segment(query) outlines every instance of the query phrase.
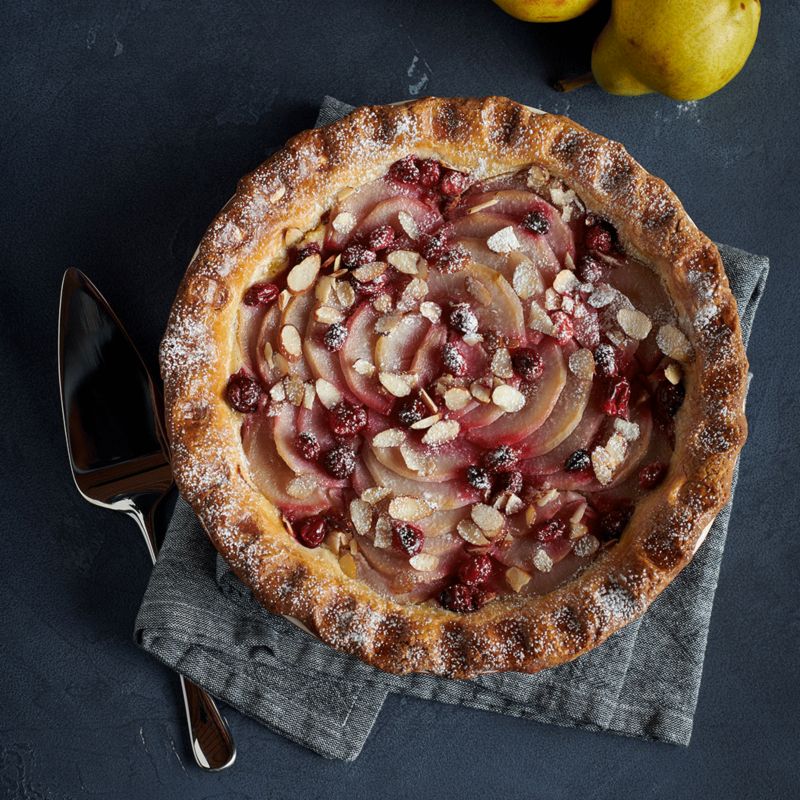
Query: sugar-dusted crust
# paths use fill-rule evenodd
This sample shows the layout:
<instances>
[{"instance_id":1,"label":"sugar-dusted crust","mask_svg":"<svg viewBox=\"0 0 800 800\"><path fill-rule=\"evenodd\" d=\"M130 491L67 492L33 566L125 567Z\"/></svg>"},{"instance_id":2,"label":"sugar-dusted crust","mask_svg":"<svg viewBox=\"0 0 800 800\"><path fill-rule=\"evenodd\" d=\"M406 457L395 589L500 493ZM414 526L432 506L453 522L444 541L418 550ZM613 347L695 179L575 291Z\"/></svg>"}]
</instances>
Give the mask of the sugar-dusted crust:
<instances>
[{"instance_id":1,"label":"sugar-dusted crust","mask_svg":"<svg viewBox=\"0 0 800 800\"><path fill-rule=\"evenodd\" d=\"M747 368L737 312L717 249L694 225L668 186L642 169L620 145L588 131L564 117L540 113L505 98L426 99L398 105L361 108L328 127L303 132L240 183L236 195L210 225L178 291L160 353L175 476L183 496L191 503L215 545L267 609L297 618L324 641L382 669L396 673L421 672L464 678L487 672L512 670L532 672L563 663L594 647L638 616L688 563L707 527L729 497L733 465L747 435L743 407ZM625 248L660 271L697 355L685 373L686 399L676 419L676 447L666 480L639 503L620 543L605 552L581 575L543 597L504 597L471 614L458 615L437 607L400 604L345 576L326 549L307 550L288 535L274 506L251 484L240 436L241 417L222 400L228 375L238 369L236 340L237 312L244 290L285 252L284 233L290 227L313 229L340 189L369 182L409 152L436 157L456 168L482 177L539 164L573 188L588 207L615 223Z\"/></svg>"}]
</instances>

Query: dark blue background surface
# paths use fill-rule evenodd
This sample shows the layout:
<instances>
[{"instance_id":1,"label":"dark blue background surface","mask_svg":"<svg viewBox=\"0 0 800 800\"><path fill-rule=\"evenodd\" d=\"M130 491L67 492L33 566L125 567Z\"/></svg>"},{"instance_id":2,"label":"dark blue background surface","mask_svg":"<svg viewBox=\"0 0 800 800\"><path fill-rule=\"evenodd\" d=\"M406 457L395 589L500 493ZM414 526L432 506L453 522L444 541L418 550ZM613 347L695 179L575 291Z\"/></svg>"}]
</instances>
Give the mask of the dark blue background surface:
<instances>
[{"instance_id":1,"label":"dark blue background surface","mask_svg":"<svg viewBox=\"0 0 800 800\"><path fill-rule=\"evenodd\" d=\"M0 796L18 798L428 798L788 798L800 795L798 756L800 617L797 508L799 468L797 214L800 91L796 76L798 2L767 3L758 44L743 73L725 90L701 103L678 104L660 97L613 98L592 87L564 97L548 89L548 80L585 69L591 41L608 11L603 7L573 24L536 28L509 18L487 0L323 3L303 0L185 3L104 1L5 3L0 15L0 249L4 271L0 323L3 475L0 484L2 645ZM228 710L241 755L224 775L202 775L187 753L175 679L131 643L132 622L149 573L145 550L131 522L82 503L68 478L56 388L55 353L57 290L65 266L81 266L109 297L152 365L175 287L201 234L241 176L295 131L311 125L324 92L352 103L392 101L420 94L501 94L560 113L623 142L648 169L670 182L699 226L714 239L771 256L772 273L750 345L753 381L748 406L751 427L715 607L693 741L688 749L546 726L479 712L390 697L363 755L353 764L329 763Z\"/></svg>"}]
</instances>

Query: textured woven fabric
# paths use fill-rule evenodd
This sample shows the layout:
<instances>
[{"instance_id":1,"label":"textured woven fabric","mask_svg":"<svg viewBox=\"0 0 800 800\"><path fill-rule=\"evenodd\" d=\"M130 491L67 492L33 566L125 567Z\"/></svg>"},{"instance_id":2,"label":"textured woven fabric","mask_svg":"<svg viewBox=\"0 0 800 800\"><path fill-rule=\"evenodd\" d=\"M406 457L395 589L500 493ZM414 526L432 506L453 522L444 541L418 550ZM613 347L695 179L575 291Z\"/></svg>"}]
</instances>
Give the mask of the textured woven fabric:
<instances>
[{"instance_id":1,"label":"textured woven fabric","mask_svg":"<svg viewBox=\"0 0 800 800\"><path fill-rule=\"evenodd\" d=\"M351 760L358 755L389 691L450 703L465 705L555 724L688 744L698 695L712 607L730 515L731 502L720 513L696 557L641 618L591 652L566 665L534 675L510 673L460 681L420 676L391 676L333 650L286 620L262 610L215 552L187 504L179 501L136 621L135 637L144 649L244 713L325 756ZM746 343L767 277L768 259L722 245L720 250L738 304ZM326 97L316 124L325 124L350 111L350 107Z\"/></svg>"}]
</instances>

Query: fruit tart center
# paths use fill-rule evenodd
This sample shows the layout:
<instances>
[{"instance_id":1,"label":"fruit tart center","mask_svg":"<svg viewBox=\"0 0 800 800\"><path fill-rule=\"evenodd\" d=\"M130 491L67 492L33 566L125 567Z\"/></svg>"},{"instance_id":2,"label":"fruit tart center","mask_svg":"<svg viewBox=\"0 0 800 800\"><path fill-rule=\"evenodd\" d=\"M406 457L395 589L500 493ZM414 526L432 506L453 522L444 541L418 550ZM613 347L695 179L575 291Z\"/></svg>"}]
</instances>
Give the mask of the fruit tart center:
<instances>
[{"instance_id":1,"label":"fruit tart center","mask_svg":"<svg viewBox=\"0 0 800 800\"><path fill-rule=\"evenodd\" d=\"M306 547L327 549L346 573L405 603L434 602L456 612L471 612L500 594L544 594L577 574L622 535L637 500L663 481L672 455L674 417L683 401L682 364L691 357L689 342L679 328L663 284L651 269L627 255L612 224L587 211L575 192L537 167L480 181L435 161L410 155L392 165L385 176L359 188L343 190L318 227L298 239L270 279L252 284L243 295L239 321L241 368L230 377L226 392L230 407L243 414L242 439L254 482L284 515L288 533Z\"/></svg>"}]
</instances>

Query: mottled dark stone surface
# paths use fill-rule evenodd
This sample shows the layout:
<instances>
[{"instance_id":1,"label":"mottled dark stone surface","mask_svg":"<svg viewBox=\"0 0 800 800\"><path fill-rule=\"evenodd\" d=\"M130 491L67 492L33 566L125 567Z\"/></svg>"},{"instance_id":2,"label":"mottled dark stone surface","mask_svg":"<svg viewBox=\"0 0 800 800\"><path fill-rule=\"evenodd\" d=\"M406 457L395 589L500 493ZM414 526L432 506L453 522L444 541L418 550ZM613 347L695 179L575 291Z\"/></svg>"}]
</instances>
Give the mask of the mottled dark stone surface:
<instances>
[{"instance_id":1,"label":"mottled dark stone surface","mask_svg":"<svg viewBox=\"0 0 800 800\"><path fill-rule=\"evenodd\" d=\"M797 1L767 4L759 42L744 72L723 92L699 104L676 104L660 97L612 98L592 88L565 97L548 90L547 79L582 71L604 8L573 24L538 28L511 20L486 0L386 3L253 2L195 3L98 1L80 3L6 2L0 12L0 188L0 247L4 271L0 342L3 389L0 500L4 568L0 745L0 796L17 798L301 798L330 797L681 798L797 797L798 647L798 359L797 195L798 175ZM641 162L672 185L699 226L713 238L771 256L772 273L749 349L755 378L748 401L751 425L715 608L693 742L687 749L551 727L469 710L390 698L362 755L354 764L330 763L229 711L241 755L233 770L215 777L198 772L187 753L175 679L133 646L129 635L148 572L146 553L131 523L80 502L68 478L56 394L55 347L57 290L63 269L72 264L85 269L112 301L152 365L171 298L198 238L241 176L294 131L311 125L324 92L353 103L390 101L418 94L504 94L572 117L624 143Z\"/></svg>"}]
</instances>

